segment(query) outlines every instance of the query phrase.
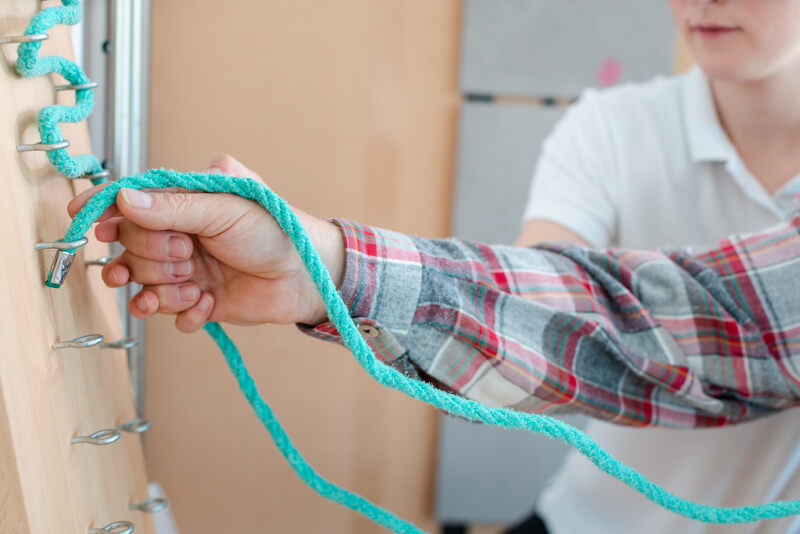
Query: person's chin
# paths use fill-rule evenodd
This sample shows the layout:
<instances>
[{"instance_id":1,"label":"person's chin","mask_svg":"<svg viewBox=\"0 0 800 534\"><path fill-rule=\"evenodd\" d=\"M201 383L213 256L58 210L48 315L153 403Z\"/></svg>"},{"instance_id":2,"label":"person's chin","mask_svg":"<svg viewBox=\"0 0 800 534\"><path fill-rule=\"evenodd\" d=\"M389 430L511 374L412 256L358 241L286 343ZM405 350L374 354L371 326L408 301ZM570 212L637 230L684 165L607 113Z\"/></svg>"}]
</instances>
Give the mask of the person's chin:
<instances>
[{"instance_id":1,"label":"person's chin","mask_svg":"<svg viewBox=\"0 0 800 534\"><path fill-rule=\"evenodd\" d=\"M715 81L730 82L746 82L756 80L759 76L758 69L754 69L745 62L743 62L741 57L732 57L728 55L721 55L711 56L699 54L695 56L696 61L707 77Z\"/></svg>"}]
</instances>

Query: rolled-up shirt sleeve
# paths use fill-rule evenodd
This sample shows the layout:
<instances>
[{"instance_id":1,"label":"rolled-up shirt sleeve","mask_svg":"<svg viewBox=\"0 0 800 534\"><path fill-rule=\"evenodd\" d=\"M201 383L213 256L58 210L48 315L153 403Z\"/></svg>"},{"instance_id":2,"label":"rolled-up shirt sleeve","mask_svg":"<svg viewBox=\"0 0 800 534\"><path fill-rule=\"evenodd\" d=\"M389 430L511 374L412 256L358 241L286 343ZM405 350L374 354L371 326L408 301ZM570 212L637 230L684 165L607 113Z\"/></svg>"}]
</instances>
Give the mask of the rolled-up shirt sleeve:
<instances>
[{"instance_id":1,"label":"rolled-up shirt sleeve","mask_svg":"<svg viewBox=\"0 0 800 534\"><path fill-rule=\"evenodd\" d=\"M800 329L800 290L795 289L800 275L800 216L763 232L727 238L711 249L595 250L567 243L541 244L531 248L489 245L458 239L425 239L335 218L343 233L346 249L346 270L340 293L362 335L381 361L407 374L491 406L503 406L530 412L567 413L579 412L620 424L684 427L716 426L741 422L793 406L798 402ZM332 322L313 327L300 325L302 331L324 340L342 342Z\"/></svg>"}]
</instances>

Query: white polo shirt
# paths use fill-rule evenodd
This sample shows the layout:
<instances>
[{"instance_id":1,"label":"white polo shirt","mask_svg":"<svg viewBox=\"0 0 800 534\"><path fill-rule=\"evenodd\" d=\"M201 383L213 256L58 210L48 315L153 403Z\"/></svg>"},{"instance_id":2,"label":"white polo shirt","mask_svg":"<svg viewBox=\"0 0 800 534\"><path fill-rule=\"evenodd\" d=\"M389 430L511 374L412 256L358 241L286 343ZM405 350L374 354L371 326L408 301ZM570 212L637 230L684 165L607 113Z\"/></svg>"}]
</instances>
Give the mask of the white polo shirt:
<instances>
[{"instance_id":1,"label":"white polo shirt","mask_svg":"<svg viewBox=\"0 0 800 534\"><path fill-rule=\"evenodd\" d=\"M524 219L546 219L563 225L598 247L650 248L661 245L710 245L728 234L757 230L779 222L793 207L793 199L800 191L800 174L771 196L747 169L719 123L707 79L697 67L683 75L603 90L586 90L544 143L532 184ZM800 498L800 471L790 458L800 447L800 411L792 410L766 419L729 428L696 430L634 429L593 421L586 431L614 455L679 496L709 505L734 506L760 503L767 500ZM573 451L545 491L537 507L553 534L646 534L777 533L794 532L791 518L753 525L715 526L687 520L660 508L626 486L599 471L581 455ZM800 465L800 455L793 460Z\"/></svg>"}]
</instances>

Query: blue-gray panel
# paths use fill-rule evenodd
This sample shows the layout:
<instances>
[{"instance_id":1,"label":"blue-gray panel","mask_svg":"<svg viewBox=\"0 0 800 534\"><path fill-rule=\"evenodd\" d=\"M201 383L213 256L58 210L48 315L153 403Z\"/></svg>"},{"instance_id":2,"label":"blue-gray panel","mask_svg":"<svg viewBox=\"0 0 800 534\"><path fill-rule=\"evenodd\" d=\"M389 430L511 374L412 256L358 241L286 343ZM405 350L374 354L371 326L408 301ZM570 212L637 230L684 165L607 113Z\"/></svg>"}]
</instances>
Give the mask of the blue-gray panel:
<instances>
[{"instance_id":1,"label":"blue-gray panel","mask_svg":"<svg viewBox=\"0 0 800 534\"><path fill-rule=\"evenodd\" d=\"M457 523L512 524L530 514L545 484L560 466L569 448L560 441L521 431L511 431L465 421L442 414L440 421L437 467L436 516L441 523ZM580 428L585 426L586 418L578 415L560 419Z\"/></svg>"},{"instance_id":2,"label":"blue-gray panel","mask_svg":"<svg viewBox=\"0 0 800 534\"><path fill-rule=\"evenodd\" d=\"M563 113L563 109L479 103L467 103L462 106L453 217L453 233L460 237L494 243L513 243L518 233L532 175L542 142ZM436 514L439 521L459 523L507 523L516 521L530 512L544 485L560 464L567 450L566 446L557 441L523 432L512 432L442 416L440 428L437 469ZM572 424L582 424L583 418L570 418Z\"/></svg>"},{"instance_id":3,"label":"blue-gray panel","mask_svg":"<svg viewBox=\"0 0 800 534\"><path fill-rule=\"evenodd\" d=\"M563 108L477 103L470 102L462 105L459 132L452 229L455 236L486 242L512 244L518 234L532 176L541 144L563 113Z\"/></svg>"},{"instance_id":4,"label":"blue-gray panel","mask_svg":"<svg viewBox=\"0 0 800 534\"><path fill-rule=\"evenodd\" d=\"M461 83L463 92L519 95L576 96L585 86L606 86L625 81L645 80L660 74L671 74L674 69L677 31L666 0L467 0L465 7L462 38Z\"/></svg>"}]
</instances>

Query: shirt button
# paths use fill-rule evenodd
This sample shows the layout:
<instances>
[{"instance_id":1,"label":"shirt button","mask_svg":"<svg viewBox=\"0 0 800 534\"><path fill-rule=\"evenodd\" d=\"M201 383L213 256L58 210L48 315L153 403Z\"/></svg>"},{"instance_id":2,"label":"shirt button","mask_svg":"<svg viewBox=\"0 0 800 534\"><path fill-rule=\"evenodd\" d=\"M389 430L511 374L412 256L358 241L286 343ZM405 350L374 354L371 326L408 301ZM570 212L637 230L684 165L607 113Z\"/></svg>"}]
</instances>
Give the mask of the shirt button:
<instances>
[{"instance_id":1,"label":"shirt button","mask_svg":"<svg viewBox=\"0 0 800 534\"><path fill-rule=\"evenodd\" d=\"M361 324L358 328L359 332L366 338L374 338L378 336L379 332L378 328L371 325L365 324Z\"/></svg>"}]
</instances>

